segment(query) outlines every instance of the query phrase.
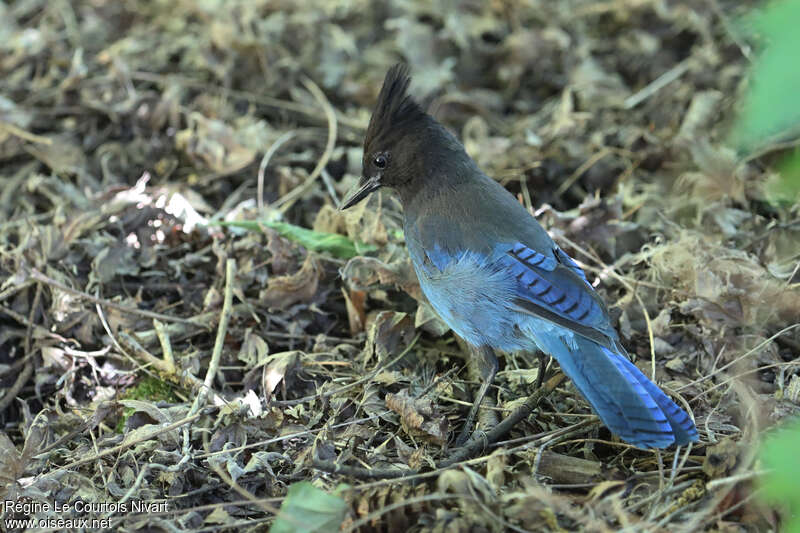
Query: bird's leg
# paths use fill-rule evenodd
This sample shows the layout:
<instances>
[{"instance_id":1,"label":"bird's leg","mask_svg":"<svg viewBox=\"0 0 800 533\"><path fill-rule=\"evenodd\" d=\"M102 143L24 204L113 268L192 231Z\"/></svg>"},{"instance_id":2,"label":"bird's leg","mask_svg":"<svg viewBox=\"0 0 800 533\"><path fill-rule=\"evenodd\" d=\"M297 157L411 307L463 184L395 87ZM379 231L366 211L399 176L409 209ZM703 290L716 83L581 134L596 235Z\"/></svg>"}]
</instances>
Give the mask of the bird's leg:
<instances>
[{"instance_id":1,"label":"bird's leg","mask_svg":"<svg viewBox=\"0 0 800 533\"><path fill-rule=\"evenodd\" d=\"M472 356L477 358L481 376L482 383L476 395L472 406L465 422L462 430L455 442L455 446L459 447L466 442L472 431L475 419L486 394L493 381L498 369L498 361L492 349L486 345L476 348L471 347Z\"/></svg>"},{"instance_id":2,"label":"bird's leg","mask_svg":"<svg viewBox=\"0 0 800 533\"><path fill-rule=\"evenodd\" d=\"M547 355L540 350L537 351L538 363L538 373L535 388L537 390L541 388L543 384L546 371L547 359Z\"/></svg>"}]
</instances>

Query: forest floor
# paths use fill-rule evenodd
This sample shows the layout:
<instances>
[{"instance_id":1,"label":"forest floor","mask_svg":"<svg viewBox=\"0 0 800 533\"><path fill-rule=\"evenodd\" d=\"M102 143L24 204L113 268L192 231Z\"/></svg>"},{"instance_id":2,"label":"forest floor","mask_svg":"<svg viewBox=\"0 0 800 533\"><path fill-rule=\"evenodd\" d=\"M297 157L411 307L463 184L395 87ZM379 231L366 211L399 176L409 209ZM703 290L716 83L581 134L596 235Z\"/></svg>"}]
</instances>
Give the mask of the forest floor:
<instances>
[{"instance_id":1,"label":"forest floor","mask_svg":"<svg viewBox=\"0 0 800 533\"><path fill-rule=\"evenodd\" d=\"M800 410L800 275L800 218L796 207L772 205L763 192L773 173L774 149L745 160L725 145L753 56L737 22L753 4L723 0L684 2L649 0L403 3L260 1L85 2L22 0L0 5L0 384L0 499L74 506L71 511L42 510L10 514L43 518L101 518L118 530L265 530L279 509L296 531L616 531L762 531L779 528L780 515L760 502L758 446L767 430ZM693 414L702 440L692 447L658 452L635 449L610 434L567 380L545 394L534 411L500 440L463 457L452 447L479 382L468 353L423 299L405 250L399 201L387 190L343 213L336 206L360 177L363 134L384 74L398 60L410 65L413 93L459 137L481 168L515 194L581 266L608 305L623 343L638 365ZM503 354L482 423L504 418L534 393L539 370L536 354ZM77 502L115 503L117 508L81 513ZM140 502L163 503L144 512Z\"/></svg>"}]
</instances>

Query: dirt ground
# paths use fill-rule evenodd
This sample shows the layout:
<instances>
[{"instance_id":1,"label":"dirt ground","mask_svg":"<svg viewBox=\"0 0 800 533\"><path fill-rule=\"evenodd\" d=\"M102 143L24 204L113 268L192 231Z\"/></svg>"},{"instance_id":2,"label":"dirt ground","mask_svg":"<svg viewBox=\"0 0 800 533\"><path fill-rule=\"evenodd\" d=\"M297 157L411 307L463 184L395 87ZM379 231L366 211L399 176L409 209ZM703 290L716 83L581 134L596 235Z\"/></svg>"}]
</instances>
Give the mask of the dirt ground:
<instances>
[{"instance_id":1,"label":"dirt ground","mask_svg":"<svg viewBox=\"0 0 800 533\"><path fill-rule=\"evenodd\" d=\"M328 520L300 531L777 531L781 515L758 501L758 444L767 430L800 410L800 221L797 206L767 203L763 187L773 174L774 151L747 160L725 145L752 60L752 46L736 21L756 3L715 0L434 1L430 2L157 0L148 2L18 0L0 8L0 499L42 504L16 516L105 519L96 527L147 531L267 530L280 507L290 520L303 512L303 498L285 499L290 486L307 490L306 512ZM635 450L609 433L567 380L542 397L536 409L499 441L459 457L452 446L478 385L474 360L424 301L404 248L401 206L388 190L344 213L335 208L360 176L363 133L385 71L399 60L410 65L413 93L460 138L480 167L514 193L582 267L607 303L624 344L639 367L693 413L702 441L686 450ZM539 369L536 354L501 354L499 373L480 423L492 426L534 394ZM82 513L77 501L99 506Z\"/></svg>"}]
</instances>

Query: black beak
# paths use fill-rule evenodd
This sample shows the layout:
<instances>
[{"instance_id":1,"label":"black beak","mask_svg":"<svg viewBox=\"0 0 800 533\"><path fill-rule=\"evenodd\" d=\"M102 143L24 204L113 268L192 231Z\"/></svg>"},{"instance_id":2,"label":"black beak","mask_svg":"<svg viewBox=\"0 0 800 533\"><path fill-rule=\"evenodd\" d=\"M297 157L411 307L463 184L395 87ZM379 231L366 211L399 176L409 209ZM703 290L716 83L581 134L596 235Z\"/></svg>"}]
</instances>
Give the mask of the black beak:
<instances>
[{"instance_id":1,"label":"black beak","mask_svg":"<svg viewBox=\"0 0 800 533\"><path fill-rule=\"evenodd\" d=\"M381 187L380 176L373 176L362 183L357 189L348 196L340 206L340 210L344 210L349 208L356 204L366 197L371 193Z\"/></svg>"}]
</instances>

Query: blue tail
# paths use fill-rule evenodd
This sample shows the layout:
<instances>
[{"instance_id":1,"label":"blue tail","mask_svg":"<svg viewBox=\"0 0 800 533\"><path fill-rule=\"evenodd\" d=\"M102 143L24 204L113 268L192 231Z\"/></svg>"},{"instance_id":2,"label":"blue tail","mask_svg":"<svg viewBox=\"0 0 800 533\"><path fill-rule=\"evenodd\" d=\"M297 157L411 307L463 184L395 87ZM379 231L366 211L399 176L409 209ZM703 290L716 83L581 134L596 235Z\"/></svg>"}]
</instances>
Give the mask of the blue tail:
<instances>
[{"instance_id":1,"label":"blue tail","mask_svg":"<svg viewBox=\"0 0 800 533\"><path fill-rule=\"evenodd\" d=\"M537 339L539 345L556 358L565 374L571 379L609 429L626 441L638 447L647 448L663 448L673 444L684 445L698 440L697 431L690 417L623 355L613 352L591 340L575 335L571 340L574 346L567 346L561 338L550 336L545 339Z\"/></svg>"}]
</instances>

